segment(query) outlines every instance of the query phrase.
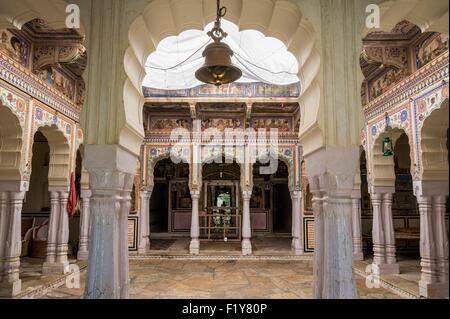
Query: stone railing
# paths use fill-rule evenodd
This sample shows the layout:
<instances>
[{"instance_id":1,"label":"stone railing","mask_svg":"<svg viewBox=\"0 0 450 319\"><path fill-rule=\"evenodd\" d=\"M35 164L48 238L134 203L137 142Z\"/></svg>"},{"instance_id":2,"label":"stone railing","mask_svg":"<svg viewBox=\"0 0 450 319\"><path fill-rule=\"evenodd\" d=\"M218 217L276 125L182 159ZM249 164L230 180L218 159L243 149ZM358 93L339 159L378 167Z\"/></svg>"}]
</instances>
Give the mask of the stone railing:
<instances>
[{"instance_id":1,"label":"stone railing","mask_svg":"<svg viewBox=\"0 0 450 319\"><path fill-rule=\"evenodd\" d=\"M434 85L448 80L449 72L449 54L448 51L428 64L402 80L386 92L370 102L363 109L365 117L368 120L385 113L394 107L412 98L423 90Z\"/></svg>"},{"instance_id":2,"label":"stone railing","mask_svg":"<svg viewBox=\"0 0 450 319\"><path fill-rule=\"evenodd\" d=\"M33 98L49 106L58 112L77 122L79 121L81 111L81 107L56 89L50 86L37 76L25 67L0 50L0 79L4 81L27 94Z\"/></svg>"}]
</instances>

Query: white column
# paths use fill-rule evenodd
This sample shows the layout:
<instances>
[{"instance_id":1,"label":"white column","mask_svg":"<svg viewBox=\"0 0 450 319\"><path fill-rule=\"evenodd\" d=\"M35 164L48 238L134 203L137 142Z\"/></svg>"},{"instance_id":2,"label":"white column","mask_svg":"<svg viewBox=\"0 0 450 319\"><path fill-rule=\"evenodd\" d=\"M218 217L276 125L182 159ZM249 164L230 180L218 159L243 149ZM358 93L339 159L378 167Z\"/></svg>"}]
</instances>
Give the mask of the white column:
<instances>
[{"instance_id":1,"label":"white column","mask_svg":"<svg viewBox=\"0 0 450 319\"><path fill-rule=\"evenodd\" d=\"M118 145L86 145L85 154L85 166L89 173L89 183L92 194L90 208L90 233L89 252L85 298L92 299L110 299L127 298L125 281L128 275L127 256L125 248L128 244L128 240L124 235L127 224L126 212L128 205L130 188L127 183L133 180L136 173L138 157Z\"/></svg>"},{"instance_id":2,"label":"white column","mask_svg":"<svg viewBox=\"0 0 450 319\"><path fill-rule=\"evenodd\" d=\"M59 219L58 217L60 208L59 201L59 192L56 190L50 190L50 200L51 206L47 241L47 245L46 260L43 265L43 274L52 273L52 266L54 266L56 262L57 238L58 221Z\"/></svg>"},{"instance_id":3,"label":"white column","mask_svg":"<svg viewBox=\"0 0 450 319\"><path fill-rule=\"evenodd\" d=\"M437 297L438 291L442 287L439 283L439 269L440 265L437 263L436 244L433 234L433 221L432 198L429 196L421 196L417 197L420 215L420 243L421 265L422 269L421 274L421 278L419 282L419 291L420 295L429 298L433 298Z\"/></svg>"},{"instance_id":4,"label":"white column","mask_svg":"<svg viewBox=\"0 0 450 319\"><path fill-rule=\"evenodd\" d=\"M251 236L251 230L250 207L250 201L252 193L251 191L243 191L242 195L243 197L243 203L242 226L242 255L251 255L252 253Z\"/></svg>"},{"instance_id":5,"label":"white column","mask_svg":"<svg viewBox=\"0 0 450 319\"><path fill-rule=\"evenodd\" d=\"M200 242L199 238L200 234L199 221L199 205L200 191L196 190L192 190L191 193L192 204L191 227L191 240L189 249L191 255L198 255L200 251Z\"/></svg>"},{"instance_id":6,"label":"white column","mask_svg":"<svg viewBox=\"0 0 450 319\"><path fill-rule=\"evenodd\" d=\"M21 235L21 213L23 202L25 195L25 191L2 192L0 206L2 235L0 245L3 246L1 252L2 266L0 269L0 297L12 297L21 292L21 281L19 277L20 260L22 240Z\"/></svg>"},{"instance_id":7,"label":"white column","mask_svg":"<svg viewBox=\"0 0 450 319\"><path fill-rule=\"evenodd\" d=\"M383 222L381 204L381 195L376 193L371 193L371 199L373 211L372 239L373 243L373 254L374 252L373 265L377 266L385 264L385 244L383 226Z\"/></svg>"},{"instance_id":8,"label":"white column","mask_svg":"<svg viewBox=\"0 0 450 319\"><path fill-rule=\"evenodd\" d=\"M89 226L90 204L90 199L92 194L90 190L86 189L81 191L81 195L82 205L80 225L80 229L79 246L77 258L79 260L88 260L89 240Z\"/></svg>"},{"instance_id":9,"label":"white column","mask_svg":"<svg viewBox=\"0 0 450 319\"><path fill-rule=\"evenodd\" d=\"M449 248L448 233L446 225L445 215L446 201L446 196L433 196L433 210L432 217L434 225L436 244L436 251L438 267L439 277L439 281L445 283L447 286L449 282ZM448 285L447 290L448 292Z\"/></svg>"},{"instance_id":10,"label":"white column","mask_svg":"<svg viewBox=\"0 0 450 319\"><path fill-rule=\"evenodd\" d=\"M67 191L60 191L60 212L58 228L57 245L56 262L61 265L61 269L64 273L69 263L68 260L68 252L69 230L69 218L68 214L67 207L69 192Z\"/></svg>"},{"instance_id":11,"label":"white column","mask_svg":"<svg viewBox=\"0 0 450 319\"><path fill-rule=\"evenodd\" d=\"M357 261L361 261L365 259L364 258L362 247L362 242L361 219L361 205L360 198L356 197L352 197L352 225L353 247L353 259Z\"/></svg>"},{"instance_id":12,"label":"white column","mask_svg":"<svg viewBox=\"0 0 450 319\"><path fill-rule=\"evenodd\" d=\"M419 283L419 292L421 296L428 298L449 298L448 269L448 235L446 230L444 213L445 209L445 198L449 192L449 185L447 180L433 181L423 181L414 181L414 193L417 199L420 216L420 243L421 265L422 269L421 276Z\"/></svg>"},{"instance_id":13,"label":"white column","mask_svg":"<svg viewBox=\"0 0 450 319\"><path fill-rule=\"evenodd\" d=\"M297 255L302 255L303 253L302 237L301 233L302 217L301 199L302 199L301 195L301 191L291 191L292 211L293 216L292 220L293 224L293 231L292 248L296 256Z\"/></svg>"},{"instance_id":14,"label":"white column","mask_svg":"<svg viewBox=\"0 0 450 319\"><path fill-rule=\"evenodd\" d=\"M139 231L139 235L138 254L145 254L149 252L150 248L150 238L149 240L150 232L150 199L152 194L152 190L142 189L140 193L140 208Z\"/></svg>"},{"instance_id":15,"label":"white column","mask_svg":"<svg viewBox=\"0 0 450 319\"><path fill-rule=\"evenodd\" d=\"M128 254L129 256L128 247L128 217L130 212L131 206L131 195L134 179L134 175L126 174L124 180L124 186L123 190L121 194L120 209L119 220L119 259L120 257L119 266L119 280L120 298L124 299L128 298L129 292L129 273Z\"/></svg>"},{"instance_id":16,"label":"white column","mask_svg":"<svg viewBox=\"0 0 450 319\"><path fill-rule=\"evenodd\" d=\"M318 281L320 286L315 287L314 292L315 298L332 299L353 299L358 298L353 271L353 258L351 220L352 211L351 194L354 184L354 179L359 160L359 150L355 148L328 147L305 156L306 166L306 171L312 191L316 195L319 191L323 204L323 212L320 220L319 204L314 203L315 216L319 218L314 222L319 224L316 229L319 233L314 243L319 244L318 251L315 250L314 276Z\"/></svg>"},{"instance_id":17,"label":"white column","mask_svg":"<svg viewBox=\"0 0 450 319\"><path fill-rule=\"evenodd\" d=\"M396 248L395 233L393 224L392 209L392 201L393 197L392 193L384 193L382 200L382 206L384 227L385 241L386 263L389 264L392 269L397 269L398 265L396 262ZM397 270L396 273L400 273Z\"/></svg>"},{"instance_id":18,"label":"white column","mask_svg":"<svg viewBox=\"0 0 450 319\"><path fill-rule=\"evenodd\" d=\"M68 187L49 187L51 205L50 218L47 242L47 256L42 268L43 274L64 273L68 266L67 250L68 238L68 215L67 211Z\"/></svg>"},{"instance_id":19,"label":"white column","mask_svg":"<svg viewBox=\"0 0 450 319\"><path fill-rule=\"evenodd\" d=\"M395 234L393 225L392 208L392 200L394 191L392 187L384 187L382 188L374 188L371 193L373 212L373 227L372 234L374 254L373 267L374 274L379 275L391 275L400 273L399 265L396 261L396 257Z\"/></svg>"},{"instance_id":20,"label":"white column","mask_svg":"<svg viewBox=\"0 0 450 319\"><path fill-rule=\"evenodd\" d=\"M314 248L314 270L313 268L314 279L313 283L314 285L313 290L313 294L315 299L322 299L323 283L324 259L323 257L324 237L324 219L323 215L324 207L324 202L322 198L322 193L318 190L319 184L313 184L310 180L310 190L313 195L312 203L314 215L314 235L315 239Z\"/></svg>"}]
</instances>

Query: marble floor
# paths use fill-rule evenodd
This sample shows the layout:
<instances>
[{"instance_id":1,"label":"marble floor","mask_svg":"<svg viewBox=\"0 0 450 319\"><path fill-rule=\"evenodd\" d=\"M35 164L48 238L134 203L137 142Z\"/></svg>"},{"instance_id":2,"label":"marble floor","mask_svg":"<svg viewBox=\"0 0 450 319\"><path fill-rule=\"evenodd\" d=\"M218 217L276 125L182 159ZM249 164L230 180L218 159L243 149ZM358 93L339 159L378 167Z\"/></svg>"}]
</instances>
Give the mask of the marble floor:
<instances>
[{"instance_id":1,"label":"marble floor","mask_svg":"<svg viewBox=\"0 0 450 319\"><path fill-rule=\"evenodd\" d=\"M289 237L278 237L258 237L252 238L252 243L253 255L258 256L280 256L293 255L291 248L291 243L292 239ZM150 239L150 251L147 255L160 256L178 256L189 255L189 250L190 238L162 238L158 237ZM201 242L200 251L200 255L207 256L228 255L226 256L241 256L241 246L240 242L209 241Z\"/></svg>"},{"instance_id":2,"label":"marble floor","mask_svg":"<svg viewBox=\"0 0 450 319\"><path fill-rule=\"evenodd\" d=\"M130 299L227 299L312 299L312 264L310 260L244 260L227 260L209 259L199 260L167 258L152 258L154 259L130 260ZM21 298L58 299L75 299L82 298L86 276L86 272L82 270L80 287L70 289L65 287L64 283L58 287L47 287L55 278L47 277L43 279L41 288L35 287L36 292L31 290L31 285L28 285L27 293L22 294ZM359 296L365 299L398 299L398 296L382 288L378 289L367 289L364 278L355 275ZM27 269L29 273L35 273L35 280L37 279L39 271L38 263L34 263L34 271L32 266Z\"/></svg>"}]
</instances>

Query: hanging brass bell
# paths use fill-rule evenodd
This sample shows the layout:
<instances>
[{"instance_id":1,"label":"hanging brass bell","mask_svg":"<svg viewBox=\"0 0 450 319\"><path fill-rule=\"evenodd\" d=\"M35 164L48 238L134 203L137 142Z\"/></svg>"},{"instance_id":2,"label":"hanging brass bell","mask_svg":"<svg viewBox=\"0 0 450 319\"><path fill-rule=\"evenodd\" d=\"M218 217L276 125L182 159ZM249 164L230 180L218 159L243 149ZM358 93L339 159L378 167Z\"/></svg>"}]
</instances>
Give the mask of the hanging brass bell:
<instances>
[{"instance_id":1,"label":"hanging brass bell","mask_svg":"<svg viewBox=\"0 0 450 319\"><path fill-rule=\"evenodd\" d=\"M229 46L222 42L215 42L208 45L203 52L203 56L205 59L205 63L195 74L196 78L200 81L208 84L212 84L218 86L234 82L242 77L242 71L232 63L231 58L233 56L233 52Z\"/></svg>"}]
</instances>

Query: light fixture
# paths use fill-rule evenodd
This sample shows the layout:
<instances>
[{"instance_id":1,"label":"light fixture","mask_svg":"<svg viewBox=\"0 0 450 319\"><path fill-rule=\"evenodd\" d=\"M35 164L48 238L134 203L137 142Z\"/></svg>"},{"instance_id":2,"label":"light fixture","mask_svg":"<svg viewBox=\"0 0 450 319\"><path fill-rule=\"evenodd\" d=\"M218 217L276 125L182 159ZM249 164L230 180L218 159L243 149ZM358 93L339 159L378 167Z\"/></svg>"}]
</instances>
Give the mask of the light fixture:
<instances>
[{"instance_id":1,"label":"light fixture","mask_svg":"<svg viewBox=\"0 0 450 319\"><path fill-rule=\"evenodd\" d=\"M242 71L232 63L231 58L234 54L231 48L226 44L221 41L229 35L221 28L221 20L226 14L227 8L220 6L220 0L217 0L217 17L213 29L207 34L215 41L206 47L203 53L203 57L205 58L205 63L195 74L196 78L200 81L208 84L212 84L218 86L234 82L242 77Z\"/></svg>"}]
</instances>

